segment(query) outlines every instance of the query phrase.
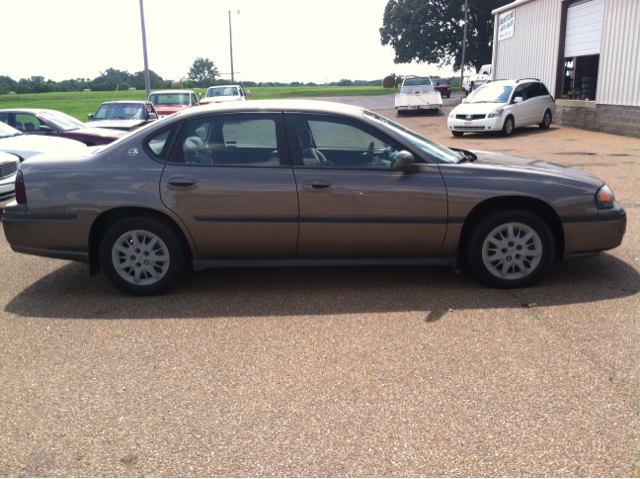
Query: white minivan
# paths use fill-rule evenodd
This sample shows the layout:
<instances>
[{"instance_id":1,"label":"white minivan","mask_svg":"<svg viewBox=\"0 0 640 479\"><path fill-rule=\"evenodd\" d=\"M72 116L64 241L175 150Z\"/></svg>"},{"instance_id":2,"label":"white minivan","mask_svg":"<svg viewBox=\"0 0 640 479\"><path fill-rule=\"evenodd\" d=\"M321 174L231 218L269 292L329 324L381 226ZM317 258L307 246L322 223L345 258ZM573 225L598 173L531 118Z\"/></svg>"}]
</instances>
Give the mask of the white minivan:
<instances>
[{"instance_id":1,"label":"white minivan","mask_svg":"<svg viewBox=\"0 0 640 479\"><path fill-rule=\"evenodd\" d=\"M496 131L501 132L506 136L510 136L515 128L538 124L540 128L545 129L549 128L555 111L555 101L543 83L537 79L528 78L516 80L505 80L489 82L471 92L467 98L450 112L447 123L448 127L454 136L461 136L466 132L483 132Z\"/></svg>"}]
</instances>

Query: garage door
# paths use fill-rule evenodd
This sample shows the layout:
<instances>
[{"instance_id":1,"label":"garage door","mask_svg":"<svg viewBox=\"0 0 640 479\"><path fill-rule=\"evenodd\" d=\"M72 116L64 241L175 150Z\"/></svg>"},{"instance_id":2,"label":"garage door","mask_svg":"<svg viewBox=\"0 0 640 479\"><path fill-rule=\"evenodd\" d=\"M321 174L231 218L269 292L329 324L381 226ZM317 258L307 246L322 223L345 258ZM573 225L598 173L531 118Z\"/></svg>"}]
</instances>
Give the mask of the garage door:
<instances>
[{"instance_id":1,"label":"garage door","mask_svg":"<svg viewBox=\"0 0 640 479\"><path fill-rule=\"evenodd\" d=\"M600 49L604 7L604 0L582 0L573 2L568 8L566 30L565 49L564 58L571 57L600 54Z\"/></svg>"}]
</instances>

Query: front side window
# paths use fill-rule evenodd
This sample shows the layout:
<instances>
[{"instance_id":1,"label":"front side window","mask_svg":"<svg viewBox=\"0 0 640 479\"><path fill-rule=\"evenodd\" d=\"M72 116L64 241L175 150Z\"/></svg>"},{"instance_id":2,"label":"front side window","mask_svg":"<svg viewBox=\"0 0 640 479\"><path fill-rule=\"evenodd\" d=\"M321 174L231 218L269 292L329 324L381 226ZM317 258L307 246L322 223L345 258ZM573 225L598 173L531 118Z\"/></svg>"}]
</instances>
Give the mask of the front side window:
<instances>
[{"instance_id":1,"label":"front side window","mask_svg":"<svg viewBox=\"0 0 640 479\"><path fill-rule=\"evenodd\" d=\"M294 142L294 158L297 165L307 167L336 168L395 169L395 160L397 153L403 148L398 143L368 125L348 119L321 115L315 115L291 114L290 119L290 127L293 131L292 136L298 140Z\"/></svg>"},{"instance_id":2,"label":"front side window","mask_svg":"<svg viewBox=\"0 0 640 479\"><path fill-rule=\"evenodd\" d=\"M197 165L272 167L281 165L278 143L278 115L266 114L234 114L230 115L218 115L193 119L187 122L173 150L170 162Z\"/></svg>"}]
</instances>

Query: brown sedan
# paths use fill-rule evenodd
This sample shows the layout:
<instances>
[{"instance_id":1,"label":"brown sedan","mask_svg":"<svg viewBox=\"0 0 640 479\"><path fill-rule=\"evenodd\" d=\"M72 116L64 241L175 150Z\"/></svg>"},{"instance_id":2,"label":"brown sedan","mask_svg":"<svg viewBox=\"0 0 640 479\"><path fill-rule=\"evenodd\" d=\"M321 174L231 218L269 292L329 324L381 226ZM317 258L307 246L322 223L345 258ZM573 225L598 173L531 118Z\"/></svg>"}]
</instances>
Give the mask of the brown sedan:
<instances>
[{"instance_id":1,"label":"brown sedan","mask_svg":"<svg viewBox=\"0 0 640 479\"><path fill-rule=\"evenodd\" d=\"M153 123L88 156L64 159L39 157L23 163L17 178L17 201L8 205L2 217L6 236L14 251L87 262L93 275L101 270L119 288L133 295L160 294L175 284L190 265L196 270L212 267L392 264L456 265L462 261L477 278L490 286L510 288L527 286L539 280L554 260L593 255L620 245L626 228L626 215L602 180L579 170L539 160L486 152L448 149L370 111L332 103L273 100L214 105L186 111Z\"/></svg>"}]
</instances>

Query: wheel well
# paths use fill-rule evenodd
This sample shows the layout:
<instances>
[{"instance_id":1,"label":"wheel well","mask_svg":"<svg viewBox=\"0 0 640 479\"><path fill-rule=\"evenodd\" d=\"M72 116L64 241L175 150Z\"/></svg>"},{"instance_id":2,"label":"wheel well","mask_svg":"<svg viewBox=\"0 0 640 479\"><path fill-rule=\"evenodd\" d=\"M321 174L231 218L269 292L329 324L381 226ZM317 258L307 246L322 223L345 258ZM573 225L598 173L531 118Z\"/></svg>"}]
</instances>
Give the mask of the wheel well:
<instances>
[{"instance_id":1,"label":"wheel well","mask_svg":"<svg viewBox=\"0 0 640 479\"><path fill-rule=\"evenodd\" d=\"M89 254L90 274L93 275L99 273L101 269L99 254L100 243L104 235L110 226L122 219L128 217L142 217L159 221L172 229L182 244L186 258L191 259L192 253L187 240L183 232L173 219L165 214L155 210L145 208L131 207L123 207L104 212L97 217L91 228L89 236ZM188 265L192 262L188 260Z\"/></svg>"},{"instance_id":2,"label":"wheel well","mask_svg":"<svg viewBox=\"0 0 640 479\"><path fill-rule=\"evenodd\" d=\"M475 226L488 216L494 213L509 210L523 210L528 211L537 215L546 222L551 229L556 243L556 256L561 259L565 248L565 244L564 231L559 216L551 206L543 201L534 198L506 196L488 199L475 206L465 219L461 233L460 243L460 251L466 250L468 241ZM464 260L461 254L459 260Z\"/></svg>"}]
</instances>

